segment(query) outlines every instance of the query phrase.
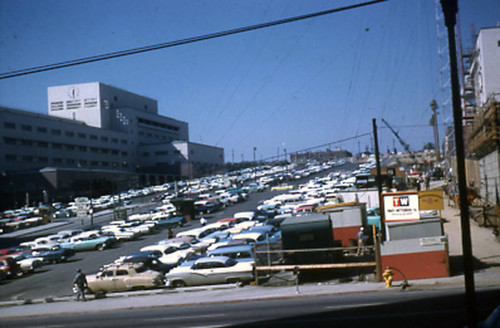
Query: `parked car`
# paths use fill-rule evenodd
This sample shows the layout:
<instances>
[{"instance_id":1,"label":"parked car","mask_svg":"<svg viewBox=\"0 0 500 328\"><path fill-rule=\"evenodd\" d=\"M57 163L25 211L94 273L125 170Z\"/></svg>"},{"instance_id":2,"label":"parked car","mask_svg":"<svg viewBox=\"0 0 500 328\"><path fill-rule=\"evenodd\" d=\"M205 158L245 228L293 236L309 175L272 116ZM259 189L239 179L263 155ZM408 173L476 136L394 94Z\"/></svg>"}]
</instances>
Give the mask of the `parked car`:
<instances>
[{"instance_id":1,"label":"parked car","mask_svg":"<svg viewBox=\"0 0 500 328\"><path fill-rule=\"evenodd\" d=\"M22 272L20 266L16 261L16 260L11 257L7 256L3 256L5 257L0 257L0 272L3 272L7 278L12 278L22 274Z\"/></svg>"},{"instance_id":2,"label":"parked car","mask_svg":"<svg viewBox=\"0 0 500 328\"><path fill-rule=\"evenodd\" d=\"M207 252L207 256L213 256L211 257L220 256L225 256L229 257L238 261L247 261L254 262L253 245L238 245L237 246L225 247L218 248Z\"/></svg>"},{"instance_id":3,"label":"parked car","mask_svg":"<svg viewBox=\"0 0 500 328\"><path fill-rule=\"evenodd\" d=\"M37 247L31 250L31 256L39 257L43 258L43 263L58 263L66 260L75 254L74 250L67 248L60 247L60 245L51 245L49 246L43 246Z\"/></svg>"},{"instance_id":4,"label":"parked car","mask_svg":"<svg viewBox=\"0 0 500 328\"><path fill-rule=\"evenodd\" d=\"M217 284L226 283L247 283L253 280L253 266L251 262L239 262L228 257L221 256L219 257L204 257L196 260L191 267L180 267L172 269L165 277L167 282L167 286L172 287L179 287L199 285Z\"/></svg>"},{"instance_id":5,"label":"parked car","mask_svg":"<svg viewBox=\"0 0 500 328\"><path fill-rule=\"evenodd\" d=\"M123 291L141 289L155 288L160 286L163 284L164 278L163 274L152 270L148 270L144 265L135 263L129 263L127 264L115 265L107 267L102 271L92 275L88 275L87 278L88 288L91 293L101 293L111 291Z\"/></svg>"},{"instance_id":6,"label":"parked car","mask_svg":"<svg viewBox=\"0 0 500 328\"><path fill-rule=\"evenodd\" d=\"M160 259L152 257L146 256L129 256L129 257L124 258L123 263L138 263L143 265L149 270L151 270L159 272L163 274L165 274L170 271L170 270L176 266L176 264L171 264L163 263Z\"/></svg>"},{"instance_id":7,"label":"parked car","mask_svg":"<svg viewBox=\"0 0 500 328\"><path fill-rule=\"evenodd\" d=\"M43 266L43 259L42 257L38 257L30 256L29 253L23 253L25 252L21 253L17 253L9 255L11 257L17 262L20 267L21 271L24 273L28 273L33 272Z\"/></svg>"},{"instance_id":8,"label":"parked car","mask_svg":"<svg viewBox=\"0 0 500 328\"><path fill-rule=\"evenodd\" d=\"M173 265L177 265L181 263L186 259L196 254L191 248L190 244L186 242L175 242L177 243L160 244L147 246L140 249L142 251L151 251L158 250L162 252L162 257L159 258L160 261L166 264Z\"/></svg>"},{"instance_id":9,"label":"parked car","mask_svg":"<svg viewBox=\"0 0 500 328\"><path fill-rule=\"evenodd\" d=\"M77 236L72 238L67 241L60 244L61 247L73 249L75 251L82 251L97 250L101 251L105 249L110 247L116 243L117 239L111 236L107 236L91 235L92 236L82 237Z\"/></svg>"}]
</instances>

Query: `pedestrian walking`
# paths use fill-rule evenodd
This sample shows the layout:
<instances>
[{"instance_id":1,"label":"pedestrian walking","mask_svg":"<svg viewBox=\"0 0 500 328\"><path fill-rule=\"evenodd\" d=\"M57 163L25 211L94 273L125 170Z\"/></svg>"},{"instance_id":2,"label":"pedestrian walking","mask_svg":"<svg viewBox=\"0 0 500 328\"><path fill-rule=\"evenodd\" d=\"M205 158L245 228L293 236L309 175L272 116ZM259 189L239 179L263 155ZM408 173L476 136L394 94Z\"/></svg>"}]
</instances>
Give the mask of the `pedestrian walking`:
<instances>
[{"instance_id":1,"label":"pedestrian walking","mask_svg":"<svg viewBox=\"0 0 500 328\"><path fill-rule=\"evenodd\" d=\"M87 282L85 274L83 273L81 269L77 269L77 273L73 281L73 285L76 290L77 295L75 300L79 301L81 296L83 301L86 301L85 292L85 288L87 288Z\"/></svg>"},{"instance_id":2,"label":"pedestrian walking","mask_svg":"<svg viewBox=\"0 0 500 328\"><path fill-rule=\"evenodd\" d=\"M207 222L207 220L203 217L201 217L200 222L201 226L205 226Z\"/></svg>"},{"instance_id":3,"label":"pedestrian walking","mask_svg":"<svg viewBox=\"0 0 500 328\"><path fill-rule=\"evenodd\" d=\"M171 228L169 228L168 231L167 237L168 239L172 239L174 236L174 234Z\"/></svg>"}]
</instances>

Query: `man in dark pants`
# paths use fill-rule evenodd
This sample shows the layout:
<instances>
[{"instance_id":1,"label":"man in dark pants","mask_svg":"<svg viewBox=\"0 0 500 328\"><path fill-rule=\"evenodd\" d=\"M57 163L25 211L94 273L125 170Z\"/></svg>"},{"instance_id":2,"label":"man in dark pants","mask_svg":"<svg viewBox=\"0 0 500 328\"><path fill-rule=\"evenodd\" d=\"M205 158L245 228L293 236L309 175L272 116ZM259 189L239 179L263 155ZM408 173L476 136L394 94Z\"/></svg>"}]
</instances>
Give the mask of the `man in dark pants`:
<instances>
[{"instance_id":1,"label":"man in dark pants","mask_svg":"<svg viewBox=\"0 0 500 328\"><path fill-rule=\"evenodd\" d=\"M76 300L79 301L81 296L83 301L86 301L85 293L85 289L87 286L87 282L85 274L80 270L82 269L77 269L77 273L74 279L73 284L75 287L76 285L77 292L77 296Z\"/></svg>"}]
</instances>

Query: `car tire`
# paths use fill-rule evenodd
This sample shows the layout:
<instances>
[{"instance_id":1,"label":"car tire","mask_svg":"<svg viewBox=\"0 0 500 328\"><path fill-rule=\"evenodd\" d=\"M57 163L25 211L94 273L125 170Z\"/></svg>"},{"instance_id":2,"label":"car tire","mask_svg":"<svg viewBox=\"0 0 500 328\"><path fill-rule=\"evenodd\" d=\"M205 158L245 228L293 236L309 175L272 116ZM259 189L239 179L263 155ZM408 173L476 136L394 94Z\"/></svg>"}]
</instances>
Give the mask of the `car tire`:
<instances>
[{"instance_id":1,"label":"car tire","mask_svg":"<svg viewBox=\"0 0 500 328\"><path fill-rule=\"evenodd\" d=\"M95 249L99 251L103 251L105 249L105 245L103 244L100 244L96 245Z\"/></svg>"},{"instance_id":2,"label":"car tire","mask_svg":"<svg viewBox=\"0 0 500 328\"><path fill-rule=\"evenodd\" d=\"M184 281L180 280L177 280L173 282L172 285L175 288L181 288L186 286L186 283Z\"/></svg>"}]
</instances>

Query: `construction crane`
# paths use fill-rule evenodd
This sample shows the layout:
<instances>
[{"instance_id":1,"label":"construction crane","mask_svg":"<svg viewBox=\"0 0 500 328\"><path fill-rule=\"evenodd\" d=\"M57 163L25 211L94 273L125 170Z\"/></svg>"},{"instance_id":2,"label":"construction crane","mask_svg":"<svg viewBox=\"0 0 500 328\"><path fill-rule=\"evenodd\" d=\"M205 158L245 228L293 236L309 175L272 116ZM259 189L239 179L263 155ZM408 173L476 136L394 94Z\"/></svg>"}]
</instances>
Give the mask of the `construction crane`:
<instances>
[{"instance_id":1,"label":"construction crane","mask_svg":"<svg viewBox=\"0 0 500 328\"><path fill-rule=\"evenodd\" d=\"M409 147L409 146L398 134L382 117L382 122L387 126L396 137L400 143L403 147L406 152L410 152Z\"/></svg>"}]
</instances>

